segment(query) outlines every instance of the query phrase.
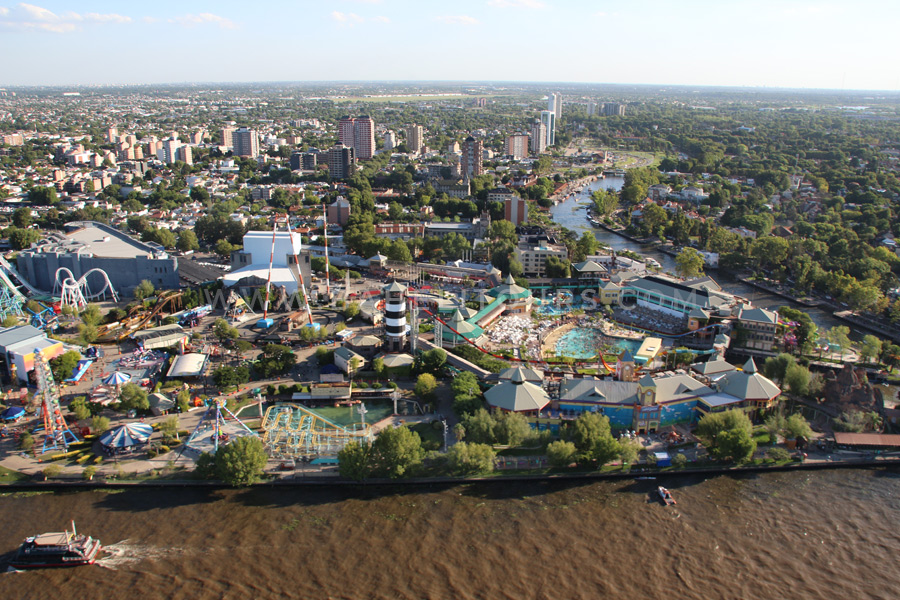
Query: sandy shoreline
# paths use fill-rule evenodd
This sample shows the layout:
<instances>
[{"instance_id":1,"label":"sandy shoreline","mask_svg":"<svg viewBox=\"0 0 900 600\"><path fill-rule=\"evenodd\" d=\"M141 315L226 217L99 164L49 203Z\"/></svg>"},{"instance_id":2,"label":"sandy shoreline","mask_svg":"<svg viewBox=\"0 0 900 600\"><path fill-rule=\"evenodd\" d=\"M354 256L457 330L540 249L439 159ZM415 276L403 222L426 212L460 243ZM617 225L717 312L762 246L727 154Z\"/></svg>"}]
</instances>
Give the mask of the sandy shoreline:
<instances>
[{"instance_id":1,"label":"sandy shoreline","mask_svg":"<svg viewBox=\"0 0 900 600\"><path fill-rule=\"evenodd\" d=\"M555 357L556 345L560 338L568 332L576 327L576 323L566 323L551 332L544 340L541 347L542 353L552 353Z\"/></svg>"}]
</instances>

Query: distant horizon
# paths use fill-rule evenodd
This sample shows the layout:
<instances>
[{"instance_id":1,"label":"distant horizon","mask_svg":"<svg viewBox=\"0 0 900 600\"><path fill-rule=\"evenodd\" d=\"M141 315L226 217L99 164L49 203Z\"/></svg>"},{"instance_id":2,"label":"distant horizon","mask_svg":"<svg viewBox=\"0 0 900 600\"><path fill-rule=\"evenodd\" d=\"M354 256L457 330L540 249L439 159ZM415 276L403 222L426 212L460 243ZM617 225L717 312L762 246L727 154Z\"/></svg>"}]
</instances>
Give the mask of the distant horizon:
<instances>
[{"instance_id":1,"label":"distant horizon","mask_svg":"<svg viewBox=\"0 0 900 600\"><path fill-rule=\"evenodd\" d=\"M636 0L626 3L603 0L455 0L451 2L414 2L410 0L273 0L252 4L230 0L159 1L133 5L112 0L32 0L28 3L0 0L0 51L6 58L0 86L15 87L174 85L178 82L355 81L521 81L544 80L590 84L613 79L621 85L748 87L764 89L900 91L900 71L896 68L895 24L900 22L900 3L893 0L745 0L737 3L718 0Z\"/></svg>"},{"instance_id":2,"label":"distant horizon","mask_svg":"<svg viewBox=\"0 0 900 600\"><path fill-rule=\"evenodd\" d=\"M546 88L548 92L555 91L558 86L586 87L665 88L764 91L801 92L825 92L839 94L881 93L900 96L900 89L850 89L811 87L793 87L753 85L693 84L634 83L565 81L468 80L433 80L397 79L365 80L335 79L333 80L261 80L181 81L134 83L82 83L60 84L5 84L0 80L0 89L10 90L71 89L86 89L158 87L182 87L187 88L253 86L253 85L275 87L279 86L356 85L362 86L369 85L427 85L457 87L469 85L486 86L516 85ZM418 93L428 95L426 90Z\"/></svg>"}]
</instances>

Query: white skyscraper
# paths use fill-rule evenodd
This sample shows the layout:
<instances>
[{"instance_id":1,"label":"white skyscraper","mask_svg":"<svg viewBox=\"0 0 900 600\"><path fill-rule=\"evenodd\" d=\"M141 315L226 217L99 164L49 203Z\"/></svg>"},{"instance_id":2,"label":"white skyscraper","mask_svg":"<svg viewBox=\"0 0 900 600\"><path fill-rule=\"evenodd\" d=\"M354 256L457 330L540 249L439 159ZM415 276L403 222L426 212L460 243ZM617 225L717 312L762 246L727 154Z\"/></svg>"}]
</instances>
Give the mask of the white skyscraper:
<instances>
[{"instance_id":1,"label":"white skyscraper","mask_svg":"<svg viewBox=\"0 0 900 600\"><path fill-rule=\"evenodd\" d=\"M540 120L546 129L547 145L555 145L555 138L556 116L552 110L546 110L541 112Z\"/></svg>"},{"instance_id":2,"label":"white skyscraper","mask_svg":"<svg viewBox=\"0 0 900 600\"><path fill-rule=\"evenodd\" d=\"M562 98L561 94L557 93L550 93L548 103L548 110L553 111L555 115L555 119L557 120L561 119Z\"/></svg>"}]
</instances>

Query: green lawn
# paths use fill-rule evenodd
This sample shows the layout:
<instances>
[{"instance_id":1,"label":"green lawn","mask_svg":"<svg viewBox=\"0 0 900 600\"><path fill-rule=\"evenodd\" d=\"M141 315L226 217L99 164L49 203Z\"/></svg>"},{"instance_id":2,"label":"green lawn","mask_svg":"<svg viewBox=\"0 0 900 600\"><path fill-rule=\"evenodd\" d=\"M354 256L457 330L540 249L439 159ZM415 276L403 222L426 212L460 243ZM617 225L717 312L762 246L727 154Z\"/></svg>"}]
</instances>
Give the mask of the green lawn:
<instances>
[{"instance_id":1,"label":"green lawn","mask_svg":"<svg viewBox=\"0 0 900 600\"><path fill-rule=\"evenodd\" d=\"M423 447L427 450L439 450L443 444L443 435L442 430L435 429L432 423L427 422L417 423L409 428L418 434L422 440Z\"/></svg>"},{"instance_id":2,"label":"green lawn","mask_svg":"<svg viewBox=\"0 0 900 600\"><path fill-rule=\"evenodd\" d=\"M361 422L356 406L351 407L341 406L337 407L329 406L312 408L310 410L339 425L346 426ZM393 413L393 402L367 402L366 407L367 411L365 420L369 425L389 416Z\"/></svg>"},{"instance_id":3,"label":"green lawn","mask_svg":"<svg viewBox=\"0 0 900 600\"><path fill-rule=\"evenodd\" d=\"M28 480L30 479L27 475L8 469L4 467L0 466L0 484L5 484Z\"/></svg>"}]
</instances>

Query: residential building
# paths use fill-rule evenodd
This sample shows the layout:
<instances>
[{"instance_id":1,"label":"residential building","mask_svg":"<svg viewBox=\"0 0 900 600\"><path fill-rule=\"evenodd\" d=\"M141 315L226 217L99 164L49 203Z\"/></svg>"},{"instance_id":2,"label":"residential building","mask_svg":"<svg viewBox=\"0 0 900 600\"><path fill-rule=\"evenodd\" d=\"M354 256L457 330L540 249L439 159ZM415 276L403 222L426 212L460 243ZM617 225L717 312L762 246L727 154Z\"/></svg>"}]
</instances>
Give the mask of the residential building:
<instances>
[{"instance_id":1,"label":"residential building","mask_svg":"<svg viewBox=\"0 0 900 600\"><path fill-rule=\"evenodd\" d=\"M355 117L345 116L340 119L338 126L339 143L349 147L353 148L355 157L362 160L371 159L376 149L374 136L375 128L374 120L367 116Z\"/></svg>"},{"instance_id":2,"label":"residential building","mask_svg":"<svg viewBox=\"0 0 900 600\"><path fill-rule=\"evenodd\" d=\"M464 198L471 196L471 185L468 179L462 180L441 180L433 182L433 186L437 194L446 193L451 197Z\"/></svg>"},{"instance_id":3,"label":"residential building","mask_svg":"<svg viewBox=\"0 0 900 600\"><path fill-rule=\"evenodd\" d=\"M554 112L549 110L545 111L542 111L540 119L546 130L546 145L551 146L555 145L555 137L556 117Z\"/></svg>"},{"instance_id":4,"label":"residential building","mask_svg":"<svg viewBox=\"0 0 900 600\"><path fill-rule=\"evenodd\" d=\"M384 135L384 150L389 152L397 147L397 138L395 132L391 131L387 131Z\"/></svg>"},{"instance_id":5,"label":"residential building","mask_svg":"<svg viewBox=\"0 0 900 600\"><path fill-rule=\"evenodd\" d=\"M536 119L533 123L531 133L531 152L534 154L540 154L547 148L547 131L546 126L541 119Z\"/></svg>"},{"instance_id":6,"label":"residential building","mask_svg":"<svg viewBox=\"0 0 900 600\"><path fill-rule=\"evenodd\" d=\"M233 143L233 155L238 156L255 158L259 155L258 138L257 131L246 128L241 128L234 131L232 135Z\"/></svg>"},{"instance_id":7,"label":"residential building","mask_svg":"<svg viewBox=\"0 0 900 600\"><path fill-rule=\"evenodd\" d=\"M461 161L461 173L464 178L467 179L483 174L483 160L482 158L484 149L482 141L470 136L463 142Z\"/></svg>"},{"instance_id":8,"label":"residential building","mask_svg":"<svg viewBox=\"0 0 900 600\"><path fill-rule=\"evenodd\" d=\"M608 102L602 104L601 111L601 115L606 116L625 116L625 106L618 103Z\"/></svg>"},{"instance_id":9,"label":"residential building","mask_svg":"<svg viewBox=\"0 0 900 600\"><path fill-rule=\"evenodd\" d=\"M349 375L365 367L366 363L366 359L361 355L346 347L339 347L334 350L334 365Z\"/></svg>"},{"instance_id":10,"label":"residential building","mask_svg":"<svg viewBox=\"0 0 900 600\"><path fill-rule=\"evenodd\" d=\"M424 145L424 131L422 126L414 125L407 128L406 132L407 136L407 148L412 152L417 154L421 152Z\"/></svg>"},{"instance_id":11,"label":"residential building","mask_svg":"<svg viewBox=\"0 0 900 600\"><path fill-rule=\"evenodd\" d=\"M778 313L761 308L742 307L737 316L738 322L745 335L738 335L737 340L744 347L758 350L771 351L775 345L778 319Z\"/></svg>"},{"instance_id":12,"label":"residential building","mask_svg":"<svg viewBox=\"0 0 900 600\"><path fill-rule=\"evenodd\" d=\"M562 98L561 94L557 93L550 93L548 100L548 110L554 113L555 120L559 120L561 118Z\"/></svg>"},{"instance_id":13,"label":"residential building","mask_svg":"<svg viewBox=\"0 0 900 600\"><path fill-rule=\"evenodd\" d=\"M522 236L515 251L516 257L523 266L523 276L534 278L542 278L546 276L546 260L552 256L562 260L567 259L568 253L565 245L555 243L553 239L545 235L537 236Z\"/></svg>"},{"instance_id":14,"label":"residential building","mask_svg":"<svg viewBox=\"0 0 900 600\"><path fill-rule=\"evenodd\" d=\"M525 134L515 134L507 137L506 141L505 154L517 160L528 156L529 147L529 137Z\"/></svg>"},{"instance_id":15,"label":"residential building","mask_svg":"<svg viewBox=\"0 0 900 600\"><path fill-rule=\"evenodd\" d=\"M227 127L221 130L221 145L227 147L233 147L234 144L233 139L233 135L236 129Z\"/></svg>"},{"instance_id":16,"label":"residential building","mask_svg":"<svg viewBox=\"0 0 900 600\"><path fill-rule=\"evenodd\" d=\"M349 201L341 195L332 204L328 205L328 223L344 226L348 223L351 212L351 207Z\"/></svg>"},{"instance_id":17,"label":"residential building","mask_svg":"<svg viewBox=\"0 0 900 600\"><path fill-rule=\"evenodd\" d=\"M501 202L504 207L504 218L517 226L528 219L528 209L526 199L519 196L507 188L497 188L488 192L488 202Z\"/></svg>"},{"instance_id":18,"label":"residential building","mask_svg":"<svg viewBox=\"0 0 900 600\"><path fill-rule=\"evenodd\" d=\"M327 162L329 169L330 175L332 179L345 179L353 175L356 170L356 156L353 148L339 143L329 149L327 155Z\"/></svg>"}]
</instances>

